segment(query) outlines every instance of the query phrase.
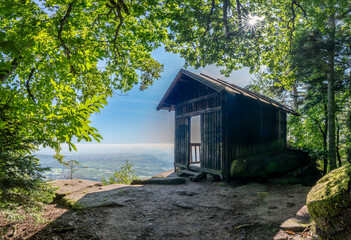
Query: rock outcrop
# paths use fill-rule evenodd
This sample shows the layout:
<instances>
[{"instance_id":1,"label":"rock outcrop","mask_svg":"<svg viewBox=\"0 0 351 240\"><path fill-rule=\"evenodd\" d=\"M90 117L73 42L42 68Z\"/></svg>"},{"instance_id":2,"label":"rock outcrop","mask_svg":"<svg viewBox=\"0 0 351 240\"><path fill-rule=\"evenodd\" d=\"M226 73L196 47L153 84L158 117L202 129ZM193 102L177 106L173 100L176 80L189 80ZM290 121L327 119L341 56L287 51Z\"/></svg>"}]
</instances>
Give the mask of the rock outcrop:
<instances>
[{"instance_id":1,"label":"rock outcrop","mask_svg":"<svg viewBox=\"0 0 351 240\"><path fill-rule=\"evenodd\" d=\"M304 152L296 150L286 149L284 151L278 152L268 153L250 157L234 160L231 165L231 176L235 178L266 178L264 179L270 178L273 176L286 176L286 173L296 170L300 169L309 165L310 161L308 154Z\"/></svg>"},{"instance_id":2,"label":"rock outcrop","mask_svg":"<svg viewBox=\"0 0 351 240\"><path fill-rule=\"evenodd\" d=\"M351 182L351 165L346 165L331 172L319 180L316 185L312 188L307 197L307 204L308 210L311 216L316 223L318 234L324 239L333 239L338 240L351 239L351 194L350 190Z\"/></svg>"},{"instance_id":3,"label":"rock outcrop","mask_svg":"<svg viewBox=\"0 0 351 240\"><path fill-rule=\"evenodd\" d=\"M101 182L90 181L88 180L72 179L74 180L56 180L49 183L56 189L56 201L74 209L87 209L99 207L122 207L128 202L132 201L141 194L145 193L141 186L133 186L121 184L113 184L104 186Z\"/></svg>"}]
</instances>

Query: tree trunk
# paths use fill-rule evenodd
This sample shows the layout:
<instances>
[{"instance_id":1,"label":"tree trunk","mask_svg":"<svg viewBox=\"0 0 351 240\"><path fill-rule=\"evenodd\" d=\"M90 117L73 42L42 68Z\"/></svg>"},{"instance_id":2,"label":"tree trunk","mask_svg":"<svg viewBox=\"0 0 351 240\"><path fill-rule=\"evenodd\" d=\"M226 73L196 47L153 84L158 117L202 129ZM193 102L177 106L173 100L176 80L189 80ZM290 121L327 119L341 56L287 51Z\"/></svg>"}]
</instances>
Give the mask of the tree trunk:
<instances>
[{"instance_id":1,"label":"tree trunk","mask_svg":"<svg viewBox=\"0 0 351 240\"><path fill-rule=\"evenodd\" d=\"M328 111L329 145L329 160L330 170L336 169L336 154L335 133L335 96L335 92L334 88L335 82L334 69L335 61L334 63L335 51L335 17L333 13L328 19L329 30L328 43L329 47L328 52Z\"/></svg>"},{"instance_id":2,"label":"tree trunk","mask_svg":"<svg viewBox=\"0 0 351 240\"><path fill-rule=\"evenodd\" d=\"M294 111L297 112L298 110L298 94L297 87L297 83L295 80L295 83L293 85L293 103Z\"/></svg>"},{"instance_id":3,"label":"tree trunk","mask_svg":"<svg viewBox=\"0 0 351 240\"><path fill-rule=\"evenodd\" d=\"M293 99L293 110L296 112L298 112L298 96L297 85L297 81L295 81L293 85L292 97ZM300 139L296 136L295 135L294 141L295 145L299 140ZM300 118L296 118L297 123L299 123L300 122Z\"/></svg>"},{"instance_id":4,"label":"tree trunk","mask_svg":"<svg viewBox=\"0 0 351 240\"><path fill-rule=\"evenodd\" d=\"M338 166L341 167L342 165L342 163L340 153L340 146L339 148L340 142L340 127L337 119L336 117L337 126L336 141L336 151L338 163Z\"/></svg>"},{"instance_id":5,"label":"tree trunk","mask_svg":"<svg viewBox=\"0 0 351 240\"><path fill-rule=\"evenodd\" d=\"M346 124L349 131L349 133L346 137L346 150L347 156L347 160L351 165L351 108L350 110L349 108L347 117L346 122Z\"/></svg>"},{"instance_id":6,"label":"tree trunk","mask_svg":"<svg viewBox=\"0 0 351 240\"><path fill-rule=\"evenodd\" d=\"M324 105L324 110L325 122L326 120L324 127L324 131L322 131L323 141L323 173L324 175L327 174L328 168L328 158L326 154L325 153L327 149L327 143L328 125L328 108L326 102Z\"/></svg>"}]
</instances>

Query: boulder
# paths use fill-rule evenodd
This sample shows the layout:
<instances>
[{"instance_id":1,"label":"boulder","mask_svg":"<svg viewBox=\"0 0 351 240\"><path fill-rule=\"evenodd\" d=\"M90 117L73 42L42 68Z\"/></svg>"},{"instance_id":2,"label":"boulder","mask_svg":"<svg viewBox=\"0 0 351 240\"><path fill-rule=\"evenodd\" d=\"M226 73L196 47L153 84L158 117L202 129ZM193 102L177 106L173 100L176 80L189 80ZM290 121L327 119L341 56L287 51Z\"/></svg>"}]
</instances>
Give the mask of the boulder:
<instances>
[{"instance_id":1,"label":"boulder","mask_svg":"<svg viewBox=\"0 0 351 240\"><path fill-rule=\"evenodd\" d=\"M220 176L218 175L211 174L207 173L206 176L207 181L212 182L219 181L220 180Z\"/></svg>"},{"instance_id":2,"label":"boulder","mask_svg":"<svg viewBox=\"0 0 351 240\"><path fill-rule=\"evenodd\" d=\"M273 176L282 176L286 173L300 168L309 164L310 160L308 154L304 152L296 150L286 149L284 151L278 152L268 153L250 157L234 160L231 165L231 176L235 178L269 178Z\"/></svg>"},{"instance_id":3,"label":"boulder","mask_svg":"<svg viewBox=\"0 0 351 240\"><path fill-rule=\"evenodd\" d=\"M319 180L309 193L307 197L307 207L310 214L317 226L317 233L324 239L350 239L351 233L351 194L350 190L351 182L351 165L346 165L334 170Z\"/></svg>"}]
</instances>

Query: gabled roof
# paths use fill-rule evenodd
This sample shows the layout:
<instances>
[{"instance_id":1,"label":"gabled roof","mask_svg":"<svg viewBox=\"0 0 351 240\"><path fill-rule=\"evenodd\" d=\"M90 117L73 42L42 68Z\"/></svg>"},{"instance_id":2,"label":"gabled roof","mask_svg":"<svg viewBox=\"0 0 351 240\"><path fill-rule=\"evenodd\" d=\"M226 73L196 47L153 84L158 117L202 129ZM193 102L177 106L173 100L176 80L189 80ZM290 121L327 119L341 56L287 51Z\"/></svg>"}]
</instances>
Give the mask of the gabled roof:
<instances>
[{"instance_id":1,"label":"gabled roof","mask_svg":"<svg viewBox=\"0 0 351 240\"><path fill-rule=\"evenodd\" d=\"M260 94L252 92L246 89L219 79L215 79L211 77L204 74L198 74L182 69L181 69L176 76L157 107L157 110L163 109L170 110L174 110L174 105L167 103L167 99L170 95L178 83L181 79L182 75L189 77L209 87L218 92L224 91L234 95L239 94L249 98L251 98L264 103L275 107L283 110L294 115L299 115L295 111L288 107L274 100Z\"/></svg>"}]
</instances>

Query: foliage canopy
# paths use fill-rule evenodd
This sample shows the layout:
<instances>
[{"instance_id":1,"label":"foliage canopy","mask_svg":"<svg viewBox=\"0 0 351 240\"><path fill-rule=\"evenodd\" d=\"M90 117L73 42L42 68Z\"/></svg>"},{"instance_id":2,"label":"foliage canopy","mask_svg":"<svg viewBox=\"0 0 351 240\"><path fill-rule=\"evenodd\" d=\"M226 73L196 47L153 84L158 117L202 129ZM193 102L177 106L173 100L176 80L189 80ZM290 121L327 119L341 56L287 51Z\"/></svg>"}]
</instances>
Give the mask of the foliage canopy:
<instances>
[{"instance_id":1,"label":"foliage canopy","mask_svg":"<svg viewBox=\"0 0 351 240\"><path fill-rule=\"evenodd\" d=\"M72 142L72 136L89 141L93 138L98 141L101 137L95 128L90 126L89 116L107 104L106 99L111 96L114 90L127 91L140 80L140 88L144 89L159 77L163 66L151 57L151 51L159 47L167 32L154 17L161 10L153 7L153 1L138 1L128 2L128 6L122 1L90 1L86 0L72 1L53 0L47 1L19 1L5 0L0 3L0 77L1 85L0 110L5 113L6 117L1 119L1 127L12 131L6 118L15 119L27 125L21 130L26 139L31 137L43 145L58 149L60 143L67 142L69 146L75 148Z\"/></svg>"},{"instance_id":2,"label":"foliage canopy","mask_svg":"<svg viewBox=\"0 0 351 240\"><path fill-rule=\"evenodd\" d=\"M90 141L94 138L97 142L102 138L90 124L89 117L107 104L107 98L117 91L126 92L139 82L142 90L159 78L164 66L151 57L151 52L163 44L166 49L184 57L187 65L198 67L214 64L222 67L225 74L242 67L249 67L252 73L263 67L267 70L261 74L261 90L272 83L278 92L287 94L285 90L291 91L295 109L304 114L302 119L295 121L310 131L296 127L295 139L307 137L304 133L320 131L323 146L322 151L329 153L329 162L331 169L336 167L335 159L338 151L338 142L346 144L351 143L350 72L351 3L347 0L274 0L270 1L252 0L112 0L101 1L81 0L50 0L42 1L2 0L0 4L0 143L2 154L21 154L18 159L29 154L34 147L41 144L60 151L60 143L68 143L70 149L75 149L73 139ZM306 98L298 98L298 93L302 88ZM345 150L351 160L351 147ZM347 130L340 133L341 126L345 126ZM304 101L298 110L299 102Z\"/></svg>"}]
</instances>

